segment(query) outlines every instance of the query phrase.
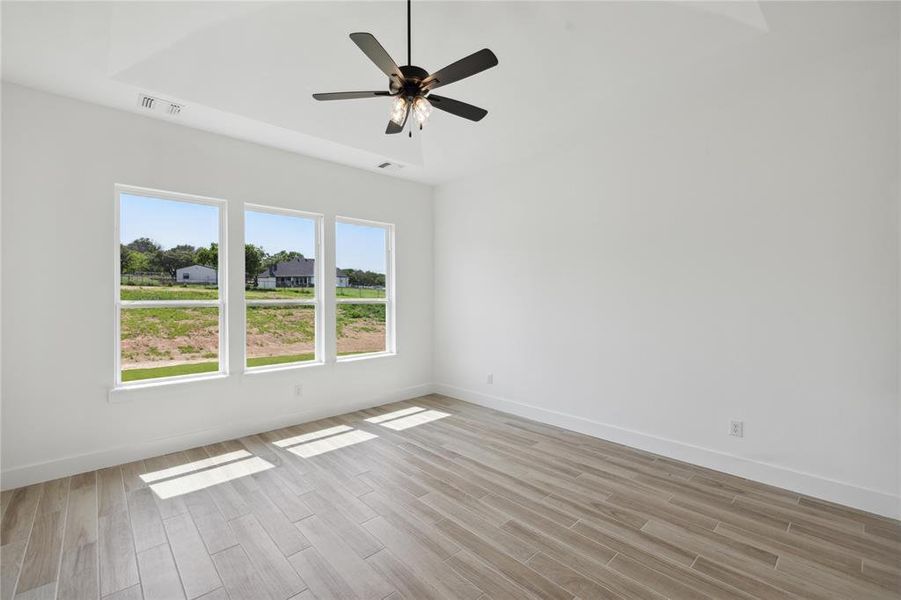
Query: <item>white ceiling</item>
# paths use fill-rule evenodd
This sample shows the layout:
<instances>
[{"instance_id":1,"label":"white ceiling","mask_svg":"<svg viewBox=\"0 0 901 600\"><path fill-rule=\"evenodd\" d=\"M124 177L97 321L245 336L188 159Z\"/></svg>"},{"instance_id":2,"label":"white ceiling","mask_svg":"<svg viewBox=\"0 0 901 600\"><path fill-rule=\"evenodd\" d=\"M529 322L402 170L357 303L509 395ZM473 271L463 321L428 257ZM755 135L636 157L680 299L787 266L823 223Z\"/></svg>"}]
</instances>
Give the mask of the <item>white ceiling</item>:
<instances>
[{"instance_id":1,"label":"white ceiling","mask_svg":"<svg viewBox=\"0 0 901 600\"><path fill-rule=\"evenodd\" d=\"M422 134L385 136L390 99L373 99L320 103L311 99L312 92L384 89L388 81L348 38L350 31L373 32L400 65L405 61L405 2L386 2L2 2L2 79L136 113L138 94L145 92L187 104L179 117L155 117L368 169L387 159L405 165L390 175L431 183L444 182L534 154L584 132L595 115L633 95L646 107L649 94L660 94L659 80L671 86L695 66L738 46L763 43L781 29L791 34L800 23L785 6L752 2L691 3L623 2L413 2L413 63L432 71L486 46L494 50L500 66L442 89L441 94L481 106L490 113L478 124L436 110ZM845 17L836 10L835 27L841 27Z\"/></svg>"}]
</instances>

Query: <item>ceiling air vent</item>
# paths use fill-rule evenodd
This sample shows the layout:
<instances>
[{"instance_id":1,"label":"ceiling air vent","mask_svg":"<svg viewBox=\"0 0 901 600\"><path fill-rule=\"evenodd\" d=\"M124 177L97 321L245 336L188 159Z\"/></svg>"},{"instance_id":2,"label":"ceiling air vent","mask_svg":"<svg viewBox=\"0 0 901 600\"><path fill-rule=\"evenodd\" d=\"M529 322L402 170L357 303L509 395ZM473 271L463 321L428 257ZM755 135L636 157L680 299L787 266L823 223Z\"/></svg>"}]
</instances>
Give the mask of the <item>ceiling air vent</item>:
<instances>
[{"instance_id":1,"label":"ceiling air vent","mask_svg":"<svg viewBox=\"0 0 901 600\"><path fill-rule=\"evenodd\" d=\"M184 106L178 103L145 94L139 94L138 99L138 105L140 109L166 114L170 116L178 116Z\"/></svg>"},{"instance_id":2,"label":"ceiling air vent","mask_svg":"<svg viewBox=\"0 0 901 600\"><path fill-rule=\"evenodd\" d=\"M402 165L386 161L376 166L380 169L389 170L393 170L402 168Z\"/></svg>"}]
</instances>

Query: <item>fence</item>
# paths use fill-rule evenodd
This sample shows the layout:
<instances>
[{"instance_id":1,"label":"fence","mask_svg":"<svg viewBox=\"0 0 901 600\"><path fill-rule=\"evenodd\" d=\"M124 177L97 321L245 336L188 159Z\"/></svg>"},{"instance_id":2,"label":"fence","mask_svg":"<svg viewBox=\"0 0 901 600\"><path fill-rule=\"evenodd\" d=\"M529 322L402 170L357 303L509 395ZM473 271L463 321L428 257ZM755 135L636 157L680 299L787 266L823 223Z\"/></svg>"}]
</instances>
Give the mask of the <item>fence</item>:
<instances>
[{"instance_id":1,"label":"fence","mask_svg":"<svg viewBox=\"0 0 901 600\"><path fill-rule=\"evenodd\" d=\"M169 286L184 285L190 283L196 285L196 282L180 282L174 277L166 273L150 272L137 272L133 273L122 273L120 277L121 285L146 286ZM347 286L345 287L336 287L336 296L340 298L385 298L385 291L384 287L364 286ZM256 289L260 290L269 289L293 289L312 288L312 285L280 286L276 288L267 288L262 286L254 287L251 279L245 282L245 289ZM215 286L215 282L208 285Z\"/></svg>"},{"instance_id":2,"label":"fence","mask_svg":"<svg viewBox=\"0 0 901 600\"><path fill-rule=\"evenodd\" d=\"M336 297L341 298L353 297L360 298L385 298L385 290L383 287L361 286L348 286L346 287L336 287Z\"/></svg>"},{"instance_id":3,"label":"fence","mask_svg":"<svg viewBox=\"0 0 901 600\"><path fill-rule=\"evenodd\" d=\"M135 273L122 273L120 277L121 285L161 286L170 286L176 284L176 279L167 273L151 272L137 272Z\"/></svg>"}]
</instances>

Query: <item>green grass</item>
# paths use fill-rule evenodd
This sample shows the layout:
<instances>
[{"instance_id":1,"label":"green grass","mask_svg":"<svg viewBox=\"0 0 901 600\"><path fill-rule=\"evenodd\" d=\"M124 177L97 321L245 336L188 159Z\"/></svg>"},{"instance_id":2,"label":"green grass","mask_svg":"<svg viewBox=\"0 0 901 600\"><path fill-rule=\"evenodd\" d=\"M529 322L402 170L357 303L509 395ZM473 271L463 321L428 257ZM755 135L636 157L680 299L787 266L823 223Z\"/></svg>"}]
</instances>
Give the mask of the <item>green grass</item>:
<instances>
[{"instance_id":1,"label":"green grass","mask_svg":"<svg viewBox=\"0 0 901 600\"><path fill-rule=\"evenodd\" d=\"M163 307L159 308L130 308L121 312L121 335L123 340L144 336L159 339L173 339L190 336L204 330L209 331L212 336L218 329L219 319L218 308L212 307L198 307L184 308Z\"/></svg>"},{"instance_id":2,"label":"green grass","mask_svg":"<svg viewBox=\"0 0 901 600\"><path fill-rule=\"evenodd\" d=\"M257 335L268 335L284 344L291 344L305 342L312 342L315 334L315 309L311 306L249 306L246 312L246 328L248 334Z\"/></svg>"},{"instance_id":3,"label":"green grass","mask_svg":"<svg viewBox=\"0 0 901 600\"><path fill-rule=\"evenodd\" d=\"M355 288L351 288L336 288L336 297L341 298L385 298L385 289Z\"/></svg>"},{"instance_id":4,"label":"green grass","mask_svg":"<svg viewBox=\"0 0 901 600\"><path fill-rule=\"evenodd\" d=\"M245 299L312 299L314 296L314 288L278 288L274 289L253 289L245 290Z\"/></svg>"},{"instance_id":5,"label":"green grass","mask_svg":"<svg viewBox=\"0 0 901 600\"><path fill-rule=\"evenodd\" d=\"M218 371L219 362L204 362L151 368L129 369L122 370L122 381L126 382L207 373ZM302 362L314 360L314 353L306 353L302 354L251 358L247 360L247 367L255 367Z\"/></svg>"},{"instance_id":6,"label":"green grass","mask_svg":"<svg viewBox=\"0 0 901 600\"><path fill-rule=\"evenodd\" d=\"M214 300L218 298L218 291L217 287L199 285L167 286L136 286L122 285L120 289L120 300Z\"/></svg>"},{"instance_id":7,"label":"green grass","mask_svg":"<svg viewBox=\"0 0 901 600\"><path fill-rule=\"evenodd\" d=\"M214 362L193 363L160 367L133 369L123 369L121 373L122 381L126 382L150 379L214 372L218 371L219 367L218 361Z\"/></svg>"},{"instance_id":8,"label":"green grass","mask_svg":"<svg viewBox=\"0 0 901 600\"><path fill-rule=\"evenodd\" d=\"M122 370L122 381L126 382L208 373L218 371L219 365L217 361L160 367ZM314 353L304 353L302 354L247 358L247 368L295 363L311 361L315 359ZM363 352L339 352L339 356L346 356L362 354L367 354L379 351L365 351Z\"/></svg>"},{"instance_id":9,"label":"green grass","mask_svg":"<svg viewBox=\"0 0 901 600\"><path fill-rule=\"evenodd\" d=\"M218 371L219 362L204 362L160 367L122 370L122 381L126 382L207 373ZM314 360L314 353L299 354L267 357L248 358L247 367L255 367L284 364L302 362Z\"/></svg>"},{"instance_id":10,"label":"green grass","mask_svg":"<svg viewBox=\"0 0 901 600\"><path fill-rule=\"evenodd\" d=\"M315 356L314 353L306 353L302 354L249 358L247 360L247 367L256 367L282 364L309 361L314 360Z\"/></svg>"},{"instance_id":11,"label":"green grass","mask_svg":"<svg viewBox=\"0 0 901 600\"><path fill-rule=\"evenodd\" d=\"M315 295L315 288L277 288L275 289L250 289L245 291L245 299L298 299L313 298ZM385 289L355 288L343 288L335 287L336 298L385 298Z\"/></svg>"},{"instance_id":12,"label":"green grass","mask_svg":"<svg viewBox=\"0 0 901 600\"><path fill-rule=\"evenodd\" d=\"M376 331L379 327L383 328L386 316L385 305L381 304L338 304L336 314L336 322L337 334L339 338L343 336L346 327L352 326L362 331Z\"/></svg>"}]
</instances>

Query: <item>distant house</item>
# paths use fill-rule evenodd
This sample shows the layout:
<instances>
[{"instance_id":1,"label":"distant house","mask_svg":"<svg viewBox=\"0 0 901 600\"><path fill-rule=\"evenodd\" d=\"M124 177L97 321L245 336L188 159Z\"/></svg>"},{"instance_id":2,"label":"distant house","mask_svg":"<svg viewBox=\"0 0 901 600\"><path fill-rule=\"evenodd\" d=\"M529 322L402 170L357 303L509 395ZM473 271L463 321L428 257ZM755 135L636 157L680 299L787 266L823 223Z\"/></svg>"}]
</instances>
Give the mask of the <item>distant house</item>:
<instances>
[{"instance_id":1,"label":"distant house","mask_svg":"<svg viewBox=\"0 0 901 600\"><path fill-rule=\"evenodd\" d=\"M297 258L292 260L279 263L260 273L257 278L258 287L264 289L272 289L278 287L315 287L315 259ZM336 270L337 287L349 287L349 278Z\"/></svg>"},{"instance_id":2,"label":"distant house","mask_svg":"<svg viewBox=\"0 0 901 600\"><path fill-rule=\"evenodd\" d=\"M186 284L217 284L217 271L209 267L201 265L193 265L186 267L180 268L176 270L176 282Z\"/></svg>"}]
</instances>

